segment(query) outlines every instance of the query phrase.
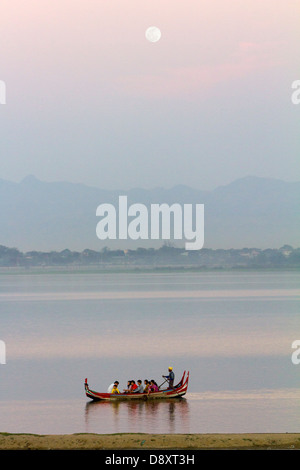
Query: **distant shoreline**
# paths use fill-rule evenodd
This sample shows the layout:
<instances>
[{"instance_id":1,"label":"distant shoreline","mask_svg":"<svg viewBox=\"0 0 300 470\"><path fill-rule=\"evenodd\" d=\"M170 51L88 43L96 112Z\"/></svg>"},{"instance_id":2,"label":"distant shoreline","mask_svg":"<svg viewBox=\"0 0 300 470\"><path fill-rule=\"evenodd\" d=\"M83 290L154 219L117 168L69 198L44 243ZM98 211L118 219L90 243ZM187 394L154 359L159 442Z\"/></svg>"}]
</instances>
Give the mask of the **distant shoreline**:
<instances>
[{"instance_id":1,"label":"distant shoreline","mask_svg":"<svg viewBox=\"0 0 300 470\"><path fill-rule=\"evenodd\" d=\"M293 272L291 273L300 272L300 267L245 267L241 266L231 267L196 267L188 266L184 267L180 266L159 266L155 267L151 266L126 266L110 266L104 267L96 266L82 265L80 266L47 266L23 267L0 267L0 275L18 274L22 275L47 274L132 274L147 273L152 274L175 273L217 273L236 273L241 272L245 273L258 272Z\"/></svg>"},{"instance_id":2,"label":"distant shoreline","mask_svg":"<svg viewBox=\"0 0 300 470\"><path fill-rule=\"evenodd\" d=\"M43 435L20 433L21 434L6 433L2 432L0 435L0 450L114 450L137 449L141 450L154 449L179 449L186 450L211 449L215 450L224 449L230 450L269 449L300 449L300 433L256 433L224 434L155 434L133 433L97 434L82 433L66 435Z\"/></svg>"},{"instance_id":3,"label":"distant shoreline","mask_svg":"<svg viewBox=\"0 0 300 470\"><path fill-rule=\"evenodd\" d=\"M139 248L135 250L113 250L105 249L98 251L87 249L81 252L73 251L66 249L59 252L55 251L43 252L36 251L22 252L15 248L11 248L0 245L0 269L46 270L50 268L59 270L78 271L79 269L109 271L115 270L128 271L190 271L229 270L296 269L300 269L300 248L294 248L289 245L285 245L278 249L243 248L239 249L212 249L204 248L200 250L187 251L183 248L179 248L169 245L163 245L160 249L148 248Z\"/></svg>"}]
</instances>

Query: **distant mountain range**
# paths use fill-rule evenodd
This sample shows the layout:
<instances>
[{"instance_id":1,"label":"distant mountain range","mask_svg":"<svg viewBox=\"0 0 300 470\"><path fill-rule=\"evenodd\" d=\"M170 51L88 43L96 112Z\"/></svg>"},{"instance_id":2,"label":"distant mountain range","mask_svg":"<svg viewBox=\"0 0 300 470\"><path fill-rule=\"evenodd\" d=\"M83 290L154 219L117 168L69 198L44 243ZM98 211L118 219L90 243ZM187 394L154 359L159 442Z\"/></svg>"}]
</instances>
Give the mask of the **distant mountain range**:
<instances>
[{"instance_id":1,"label":"distant mountain range","mask_svg":"<svg viewBox=\"0 0 300 470\"><path fill-rule=\"evenodd\" d=\"M156 188L150 190L135 188L127 191L105 190L80 184L64 182L43 182L32 176L28 176L19 183L12 182L0 179L0 244L26 251L33 250L45 251L70 249L80 251L86 249L100 250L105 247L113 249L119 248L160 247L164 241L129 240L101 241L96 237L96 226L99 220L96 216L96 209L100 203L111 203L117 206L119 195L128 195L128 204L141 203L148 207L155 203L201 204L205 205L205 248L241 248L245 247L278 248L286 244L299 248L300 234L300 182L286 182L279 180L249 176L209 191L202 191L179 185L170 189ZM176 240L173 245L180 247L184 245Z\"/></svg>"}]
</instances>

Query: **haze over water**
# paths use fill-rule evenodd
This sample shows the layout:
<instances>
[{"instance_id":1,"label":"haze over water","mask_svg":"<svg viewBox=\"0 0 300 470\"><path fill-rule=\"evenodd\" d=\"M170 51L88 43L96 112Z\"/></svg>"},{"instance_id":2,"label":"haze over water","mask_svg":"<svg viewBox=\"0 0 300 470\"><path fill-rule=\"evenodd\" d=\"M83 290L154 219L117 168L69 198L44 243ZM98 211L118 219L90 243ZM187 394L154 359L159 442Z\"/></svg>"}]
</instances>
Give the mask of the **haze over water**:
<instances>
[{"instance_id":1,"label":"haze over water","mask_svg":"<svg viewBox=\"0 0 300 470\"><path fill-rule=\"evenodd\" d=\"M285 271L251 272L152 273L76 273L0 274L0 339L6 342L7 363L0 366L0 431L46 433L97 432L101 433L126 432L300 432L299 395L299 367L291 363L291 343L299 337L299 274ZM98 391L105 391L111 382L118 378L121 389L125 387L128 379L155 379L160 385L169 365L173 366L178 382L184 370L190 370L189 389L185 400L151 403L90 403L84 393L83 383L86 376L91 388Z\"/></svg>"}]
</instances>

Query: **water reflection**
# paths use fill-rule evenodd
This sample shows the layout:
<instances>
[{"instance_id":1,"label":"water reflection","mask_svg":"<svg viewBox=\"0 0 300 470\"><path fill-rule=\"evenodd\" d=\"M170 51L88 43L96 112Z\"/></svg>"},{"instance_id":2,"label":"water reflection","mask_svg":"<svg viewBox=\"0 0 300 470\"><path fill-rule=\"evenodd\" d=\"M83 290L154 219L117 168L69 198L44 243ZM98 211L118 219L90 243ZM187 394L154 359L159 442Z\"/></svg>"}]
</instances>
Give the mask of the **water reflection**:
<instances>
[{"instance_id":1,"label":"water reflection","mask_svg":"<svg viewBox=\"0 0 300 470\"><path fill-rule=\"evenodd\" d=\"M139 400L135 401L93 402L86 403L85 412L85 418L86 432L109 433L123 432L172 433L178 432L185 433L189 432L190 424L189 406L188 402L185 398L177 399L152 400L146 401Z\"/></svg>"}]
</instances>

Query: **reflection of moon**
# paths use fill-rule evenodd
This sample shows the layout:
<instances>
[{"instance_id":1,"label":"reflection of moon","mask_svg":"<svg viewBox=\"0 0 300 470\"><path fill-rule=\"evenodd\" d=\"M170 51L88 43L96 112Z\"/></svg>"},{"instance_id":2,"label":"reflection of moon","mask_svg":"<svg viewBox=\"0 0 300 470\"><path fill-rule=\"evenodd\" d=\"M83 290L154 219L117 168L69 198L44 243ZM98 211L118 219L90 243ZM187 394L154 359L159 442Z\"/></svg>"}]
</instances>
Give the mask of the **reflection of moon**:
<instances>
[{"instance_id":1,"label":"reflection of moon","mask_svg":"<svg viewBox=\"0 0 300 470\"><path fill-rule=\"evenodd\" d=\"M154 26L152 26L148 28L145 33L146 39L151 42L155 42L159 41L161 37L161 33L160 29Z\"/></svg>"}]
</instances>

